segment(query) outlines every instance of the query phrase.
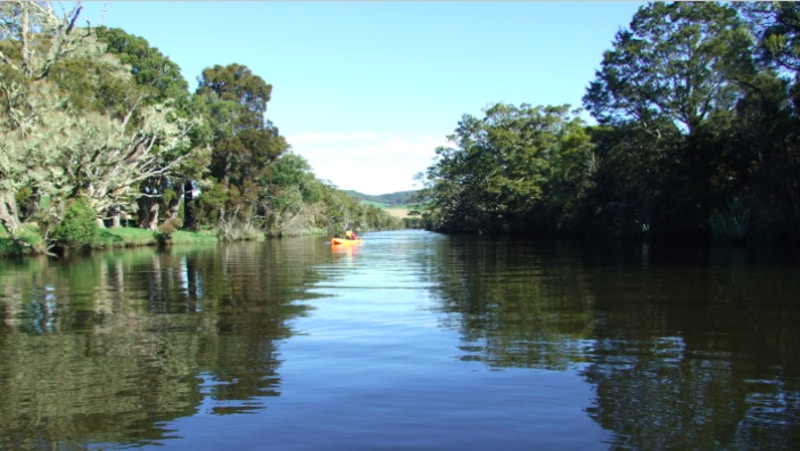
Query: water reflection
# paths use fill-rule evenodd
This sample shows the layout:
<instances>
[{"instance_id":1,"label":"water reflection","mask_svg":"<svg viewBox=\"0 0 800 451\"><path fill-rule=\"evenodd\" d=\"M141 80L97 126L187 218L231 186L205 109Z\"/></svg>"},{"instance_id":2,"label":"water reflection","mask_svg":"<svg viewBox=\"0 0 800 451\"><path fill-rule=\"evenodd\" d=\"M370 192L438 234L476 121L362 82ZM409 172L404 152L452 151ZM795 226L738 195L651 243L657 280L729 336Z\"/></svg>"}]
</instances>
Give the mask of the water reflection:
<instances>
[{"instance_id":1,"label":"water reflection","mask_svg":"<svg viewBox=\"0 0 800 451\"><path fill-rule=\"evenodd\" d=\"M800 440L800 298L800 282L795 262L766 254L755 255L739 249L688 249L642 246L579 247L571 245L464 239L444 247L433 273L438 277L442 311L448 314L445 326L459 330L463 338L461 360L480 361L492 368L575 369L595 387L596 397L586 410L590 417L615 434L612 447L623 449L792 449Z\"/></svg>"},{"instance_id":2,"label":"water reflection","mask_svg":"<svg viewBox=\"0 0 800 451\"><path fill-rule=\"evenodd\" d=\"M354 245L343 244L345 245L331 245L331 253L334 257L335 261L341 262L348 267L352 268L356 263L358 254L361 249L362 244Z\"/></svg>"},{"instance_id":3,"label":"water reflection","mask_svg":"<svg viewBox=\"0 0 800 451\"><path fill-rule=\"evenodd\" d=\"M91 443L145 444L158 442L171 436L163 425L174 418L198 414L225 415L262 409L268 397L280 395L280 342L292 334L286 321L306 313L308 294L301 288L318 278L312 269L317 258L326 256L312 247L290 242L231 245L223 249L178 249L162 252L149 249L105 254L99 257L62 261L32 260L26 263L0 262L0 317L4 326L0 331L0 449L81 448Z\"/></svg>"},{"instance_id":4,"label":"water reflection","mask_svg":"<svg viewBox=\"0 0 800 451\"><path fill-rule=\"evenodd\" d=\"M31 260L0 263L0 448L16 449L157 446L212 449L223 446L260 447L267 436L278 449L300 444L312 448L375 448L399 445L432 449L790 449L800 442L800 317L798 265L778 252L753 253L734 248L691 248L616 245L594 246L444 236L410 231L369 234L362 247L336 249L319 239L298 239L168 251L136 250L66 261Z\"/></svg>"},{"instance_id":5,"label":"water reflection","mask_svg":"<svg viewBox=\"0 0 800 451\"><path fill-rule=\"evenodd\" d=\"M443 252L434 273L439 277L438 291L442 300L441 311L448 313L445 326L459 329L465 342L460 348L462 360L481 360L491 367L512 367L563 370L574 367L588 359L584 351L586 338L590 337L593 321L591 308L593 298L578 269L577 262L559 253L543 254L536 244L509 240L461 239L450 245Z\"/></svg>"}]
</instances>

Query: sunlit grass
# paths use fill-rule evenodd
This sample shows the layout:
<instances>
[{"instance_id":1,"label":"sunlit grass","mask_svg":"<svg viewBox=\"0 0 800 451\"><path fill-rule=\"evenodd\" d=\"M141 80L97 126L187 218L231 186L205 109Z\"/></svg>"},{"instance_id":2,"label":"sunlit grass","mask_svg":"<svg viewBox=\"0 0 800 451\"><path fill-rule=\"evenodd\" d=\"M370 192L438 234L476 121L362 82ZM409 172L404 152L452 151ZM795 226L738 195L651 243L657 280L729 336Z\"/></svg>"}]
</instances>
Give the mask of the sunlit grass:
<instances>
[{"instance_id":1,"label":"sunlit grass","mask_svg":"<svg viewBox=\"0 0 800 451\"><path fill-rule=\"evenodd\" d=\"M93 248L102 249L127 248L151 246L158 246L159 242L156 232L149 230L134 228L121 227L110 229L99 229L97 241L93 244ZM47 245L42 237L36 224L24 224L16 240L12 240L5 230L0 229L0 257L33 255L42 253L47 249ZM172 233L168 243L174 245L207 244L218 242L214 231L191 232L187 231L177 231Z\"/></svg>"},{"instance_id":2,"label":"sunlit grass","mask_svg":"<svg viewBox=\"0 0 800 451\"><path fill-rule=\"evenodd\" d=\"M120 227L122 228L105 229L99 230L99 247L112 248L150 246L155 246L160 244L155 231L136 228ZM192 232L186 231L177 231L172 233L169 243L178 245L189 244L198 244L213 243L218 240L213 231Z\"/></svg>"},{"instance_id":3,"label":"sunlit grass","mask_svg":"<svg viewBox=\"0 0 800 451\"><path fill-rule=\"evenodd\" d=\"M12 240L5 230L0 229L0 256L13 256L33 255L42 251L45 247L45 243L39 232L37 224L24 224L18 235L18 240Z\"/></svg>"}]
</instances>

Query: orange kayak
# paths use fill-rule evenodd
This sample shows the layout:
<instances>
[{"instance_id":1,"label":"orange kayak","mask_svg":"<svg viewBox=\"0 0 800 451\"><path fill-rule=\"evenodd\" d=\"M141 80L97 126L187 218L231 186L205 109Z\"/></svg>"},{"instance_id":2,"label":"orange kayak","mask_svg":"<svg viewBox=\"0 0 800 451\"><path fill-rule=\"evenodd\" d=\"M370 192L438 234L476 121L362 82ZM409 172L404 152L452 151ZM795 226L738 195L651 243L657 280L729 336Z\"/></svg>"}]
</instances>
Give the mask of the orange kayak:
<instances>
[{"instance_id":1,"label":"orange kayak","mask_svg":"<svg viewBox=\"0 0 800 451\"><path fill-rule=\"evenodd\" d=\"M331 245L348 245L361 244L363 240L359 239L354 240L345 238L335 238L335 237L330 239Z\"/></svg>"}]
</instances>

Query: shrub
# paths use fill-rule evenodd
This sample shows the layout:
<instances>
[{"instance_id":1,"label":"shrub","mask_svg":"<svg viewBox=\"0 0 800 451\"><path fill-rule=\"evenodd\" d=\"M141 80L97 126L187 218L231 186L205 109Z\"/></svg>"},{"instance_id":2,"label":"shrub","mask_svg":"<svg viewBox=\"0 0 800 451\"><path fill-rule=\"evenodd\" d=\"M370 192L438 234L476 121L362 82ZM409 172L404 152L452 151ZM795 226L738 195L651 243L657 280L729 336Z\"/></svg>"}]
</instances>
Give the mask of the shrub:
<instances>
[{"instance_id":1,"label":"shrub","mask_svg":"<svg viewBox=\"0 0 800 451\"><path fill-rule=\"evenodd\" d=\"M50 239L56 246L68 249L85 249L90 247L98 237L98 226L96 220L96 214L86 198L79 198L72 201L68 206L64 217L60 223L52 229Z\"/></svg>"},{"instance_id":2,"label":"shrub","mask_svg":"<svg viewBox=\"0 0 800 451\"><path fill-rule=\"evenodd\" d=\"M158 243L163 246L171 243L173 234L177 232L183 225L183 221L177 217L173 217L175 218L170 218L165 221L158 227L158 231L155 233L155 237Z\"/></svg>"}]
</instances>

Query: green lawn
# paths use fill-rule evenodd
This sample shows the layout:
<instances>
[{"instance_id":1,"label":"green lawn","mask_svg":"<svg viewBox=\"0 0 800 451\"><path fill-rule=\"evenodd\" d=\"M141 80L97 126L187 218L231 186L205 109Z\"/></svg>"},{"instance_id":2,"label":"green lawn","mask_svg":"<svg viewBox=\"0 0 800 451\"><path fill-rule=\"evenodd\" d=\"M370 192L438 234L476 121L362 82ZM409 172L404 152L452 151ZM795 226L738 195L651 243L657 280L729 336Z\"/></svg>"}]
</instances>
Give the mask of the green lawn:
<instances>
[{"instance_id":1,"label":"green lawn","mask_svg":"<svg viewBox=\"0 0 800 451\"><path fill-rule=\"evenodd\" d=\"M136 228L121 227L112 229L101 229L95 247L103 249L155 246L160 243L154 231ZM0 230L0 256L10 256L31 255L43 252L46 247L37 226L33 224L25 224L19 235L19 241L15 242L9 239L8 235L4 230ZM216 243L217 238L213 231L190 232L186 231L178 231L173 233L169 242L175 245Z\"/></svg>"},{"instance_id":2,"label":"green lawn","mask_svg":"<svg viewBox=\"0 0 800 451\"><path fill-rule=\"evenodd\" d=\"M158 240L154 231L136 228L124 228L104 229L100 230L100 243L103 247L114 248L124 247L153 246L158 244ZM211 231L194 232L182 231L173 232L170 242L173 244L192 244L211 243L217 241L216 235Z\"/></svg>"}]
</instances>

